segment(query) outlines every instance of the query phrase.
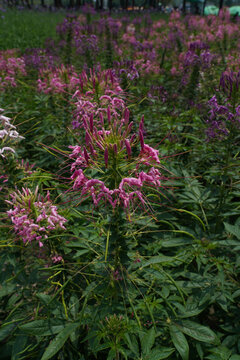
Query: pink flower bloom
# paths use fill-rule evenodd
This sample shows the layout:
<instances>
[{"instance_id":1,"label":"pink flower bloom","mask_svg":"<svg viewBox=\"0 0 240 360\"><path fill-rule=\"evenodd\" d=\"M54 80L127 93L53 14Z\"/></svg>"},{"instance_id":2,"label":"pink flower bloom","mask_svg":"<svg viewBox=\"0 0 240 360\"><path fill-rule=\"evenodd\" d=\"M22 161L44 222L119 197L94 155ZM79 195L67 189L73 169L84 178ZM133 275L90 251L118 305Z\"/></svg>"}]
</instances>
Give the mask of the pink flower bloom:
<instances>
[{"instance_id":1,"label":"pink flower bloom","mask_svg":"<svg viewBox=\"0 0 240 360\"><path fill-rule=\"evenodd\" d=\"M58 214L56 206L52 205L48 195L44 198L37 196L37 188L34 194L28 189L22 188L22 194L19 190L11 195L12 201L6 201L14 207L7 212L14 226L14 230L18 236L22 239L24 243L29 243L34 240L38 241L40 248L44 244L40 241L44 235L47 240L50 230L60 229L65 229L64 224L67 220Z\"/></svg>"},{"instance_id":2,"label":"pink flower bloom","mask_svg":"<svg viewBox=\"0 0 240 360\"><path fill-rule=\"evenodd\" d=\"M154 162L158 164L160 164L159 155L159 151L153 148L146 144L143 144L142 149L140 155L140 161L143 162L149 163L150 162Z\"/></svg>"}]
</instances>

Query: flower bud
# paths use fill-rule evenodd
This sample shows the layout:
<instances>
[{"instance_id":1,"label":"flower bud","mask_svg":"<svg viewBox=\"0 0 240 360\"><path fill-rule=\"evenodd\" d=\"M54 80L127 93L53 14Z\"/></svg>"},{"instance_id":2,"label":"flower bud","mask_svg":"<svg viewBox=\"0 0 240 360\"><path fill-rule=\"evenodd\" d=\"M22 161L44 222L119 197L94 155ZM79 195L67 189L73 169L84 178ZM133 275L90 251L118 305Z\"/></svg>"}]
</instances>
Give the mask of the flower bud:
<instances>
[{"instance_id":1,"label":"flower bud","mask_svg":"<svg viewBox=\"0 0 240 360\"><path fill-rule=\"evenodd\" d=\"M113 146L113 150L116 155L118 151L117 147L117 144L114 144Z\"/></svg>"},{"instance_id":2,"label":"flower bud","mask_svg":"<svg viewBox=\"0 0 240 360\"><path fill-rule=\"evenodd\" d=\"M144 120L144 116L143 114L139 125L139 131L140 129L143 133Z\"/></svg>"},{"instance_id":3,"label":"flower bud","mask_svg":"<svg viewBox=\"0 0 240 360\"><path fill-rule=\"evenodd\" d=\"M90 116L89 122L91 134L93 131L93 112Z\"/></svg>"},{"instance_id":4,"label":"flower bud","mask_svg":"<svg viewBox=\"0 0 240 360\"><path fill-rule=\"evenodd\" d=\"M87 152L85 147L83 147L83 149L85 160L88 165L89 162L89 156Z\"/></svg>"},{"instance_id":5,"label":"flower bud","mask_svg":"<svg viewBox=\"0 0 240 360\"><path fill-rule=\"evenodd\" d=\"M109 126L111 123L111 114L110 107L108 107L107 110L107 115Z\"/></svg>"},{"instance_id":6,"label":"flower bud","mask_svg":"<svg viewBox=\"0 0 240 360\"><path fill-rule=\"evenodd\" d=\"M108 166L108 149L106 146L104 154L104 158L106 169Z\"/></svg>"},{"instance_id":7,"label":"flower bud","mask_svg":"<svg viewBox=\"0 0 240 360\"><path fill-rule=\"evenodd\" d=\"M91 138L87 130L86 132L85 139L86 145L89 145L91 142Z\"/></svg>"},{"instance_id":8,"label":"flower bud","mask_svg":"<svg viewBox=\"0 0 240 360\"><path fill-rule=\"evenodd\" d=\"M131 155L131 147L129 142L126 138L125 140L125 144L128 156L129 159Z\"/></svg>"},{"instance_id":9,"label":"flower bud","mask_svg":"<svg viewBox=\"0 0 240 360\"><path fill-rule=\"evenodd\" d=\"M139 138L142 150L144 147L144 141L143 134L141 130L139 130Z\"/></svg>"}]
</instances>

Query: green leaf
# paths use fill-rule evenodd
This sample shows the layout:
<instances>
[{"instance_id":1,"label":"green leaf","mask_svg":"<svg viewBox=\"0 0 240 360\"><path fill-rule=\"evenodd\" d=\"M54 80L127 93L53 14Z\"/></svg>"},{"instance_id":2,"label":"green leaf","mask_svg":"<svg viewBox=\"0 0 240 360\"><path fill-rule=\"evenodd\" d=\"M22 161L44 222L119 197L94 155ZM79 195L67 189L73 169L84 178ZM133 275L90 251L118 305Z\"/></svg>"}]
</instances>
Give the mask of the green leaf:
<instances>
[{"instance_id":1,"label":"green leaf","mask_svg":"<svg viewBox=\"0 0 240 360\"><path fill-rule=\"evenodd\" d=\"M238 225L232 225L224 222L224 224L226 231L235 236L240 240L240 229Z\"/></svg>"},{"instance_id":2,"label":"green leaf","mask_svg":"<svg viewBox=\"0 0 240 360\"><path fill-rule=\"evenodd\" d=\"M231 356L229 360L240 360L240 355L235 354Z\"/></svg>"},{"instance_id":3,"label":"green leaf","mask_svg":"<svg viewBox=\"0 0 240 360\"><path fill-rule=\"evenodd\" d=\"M20 326L19 325L19 329L26 333L33 335L40 336L45 336L57 334L62 330L63 330L65 326L64 322L57 319L47 319L45 320L36 320L29 323L24 324Z\"/></svg>"},{"instance_id":4,"label":"green leaf","mask_svg":"<svg viewBox=\"0 0 240 360\"><path fill-rule=\"evenodd\" d=\"M219 340L215 334L210 328L206 327L194 322L186 320L173 324L178 327L180 331L181 331L187 335L199 341L202 341L208 343L214 344L218 344Z\"/></svg>"},{"instance_id":5,"label":"green leaf","mask_svg":"<svg viewBox=\"0 0 240 360\"><path fill-rule=\"evenodd\" d=\"M153 257L149 260L144 263L143 264L140 269L141 271L141 269L150 265L156 264L165 263L176 261L176 259L168 256L162 255L158 255L160 256L155 256Z\"/></svg>"},{"instance_id":6,"label":"green leaf","mask_svg":"<svg viewBox=\"0 0 240 360\"><path fill-rule=\"evenodd\" d=\"M140 334L141 347L143 355L148 355L151 349L154 344L155 338L155 332L154 328L151 328L151 329L144 333L145 334Z\"/></svg>"},{"instance_id":7,"label":"green leaf","mask_svg":"<svg viewBox=\"0 0 240 360\"><path fill-rule=\"evenodd\" d=\"M185 336L184 335L176 326L172 325L170 325L170 332L171 338L175 347L179 353L183 360L188 360L189 358L189 346Z\"/></svg>"},{"instance_id":8,"label":"green leaf","mask_svg":"<svg viewBox=\"0 0 240 360\"><path fill-rule=\"evenodd\" d=\"M72 323L68 325L67 325L64 330L59 333L53 340L49 345L45 351L41 359L42 360L47 360L51 358L62 348L64 344L67 340L70 335L80 324Z\"/></svg>"},{"instance_id":9,"label":"green leaf","mask_svg":"<svg viewBox=\"0 0 240 360\"><path fill-rule=\"evenodd\" d=\"M136 339L135 335L131 335L127 333L124 336L126 340L128 346L131 351L138 357L139 357L139 352L137 339Z\"/></svg>"},{"instance_id":10,"label":"green leaf","mask_svg":"<svg viewBox=\"0 0 240 360\"><path fill-rule=\"evenodd\" d=\"M15 323L13 323L6 325L2 325L0 328L0 341L4 340L12 331L16 325Z\"/></svg>"},{"instance_id":11,"label":"green leaf","mask_svg":"<svg viewBox=\"0 0 240 360\"><path fill-rule=\"evenodd\" d=\"M174 348L161 347L157 347L153 349L148 356L143 358L145 360L160 360L168 358L175 350Z\"/></svg>"},{"instance_id":12,"label":"green leaf","mask_svg":"<svg viewBox=\"0 0 240 360\"><path fill-rule=\"evenodd\" d=\"M206 359L210 359L210 360L214 359L219 360L229 360L232 351L227 348L228 347L222 346L218 346L220 347L214 348L210 350L212 354L207 356Z\"/></svg>"},{"instance_id":13,"label":"green leaf","mask_svg":"<svg viewBox=\"0 0 240 360\"><path fill-rule=\"evenodd\" d=\"M7 284L5 285L0 287L0 298L5 296L8 295L9 295L16 291L16 286L13 284L9 285L11 284Z\"/></svg>"},{"instance_id":14,"label":"green leaf","mask_svg":"<svg viewBox=\"0 0 240 360\"><path fill-rule=\"evenodd\" d=\"M23 336L19 335L21 336L17 336L12 348L12 355L11 360L18 360L19 358L18 354L23 352L24 349L27 342L28 338L27 336Z\"/></svg>"}]
</instances>

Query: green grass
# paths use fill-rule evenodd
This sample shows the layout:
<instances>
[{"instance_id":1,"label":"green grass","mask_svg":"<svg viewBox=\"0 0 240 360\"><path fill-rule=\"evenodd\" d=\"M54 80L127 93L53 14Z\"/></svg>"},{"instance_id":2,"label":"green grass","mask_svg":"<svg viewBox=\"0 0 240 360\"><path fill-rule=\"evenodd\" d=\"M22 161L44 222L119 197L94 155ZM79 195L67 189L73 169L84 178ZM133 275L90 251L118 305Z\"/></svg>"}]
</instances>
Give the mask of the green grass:
<instances>
[{"instance_id":1,"label":"green grass","mask_svg":"<svg viewBox=\"0 0 240 360\"><path fill-rule=\"evenodd\" d=\"M56 25L64 19L66 13L64 11L55 13L45 12L38 12L25 10L21 11L13 10L8 10L7 12L3 13L4 17L0 22L0 50L3 50L15 48L21 49L23 51L28 48L36 48L43 47L46 38L56 38Z\"/></svg>"}]
</instances>

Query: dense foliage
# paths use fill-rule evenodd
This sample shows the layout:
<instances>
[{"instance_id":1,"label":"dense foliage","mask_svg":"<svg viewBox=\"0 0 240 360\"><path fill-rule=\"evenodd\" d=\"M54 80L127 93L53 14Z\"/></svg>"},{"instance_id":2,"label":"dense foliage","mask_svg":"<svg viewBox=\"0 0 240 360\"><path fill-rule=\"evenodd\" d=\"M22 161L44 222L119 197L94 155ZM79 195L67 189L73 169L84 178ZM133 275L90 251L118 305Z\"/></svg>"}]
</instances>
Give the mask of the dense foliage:
<instances>
[{"instance_id":1,"label":"dense foliage","mask_svg":"<svg viewBox=\"0 0 240 360\"><path fill-rule=\"evenodd\" d=\"M40 20L43 29L41 38L39 23L34 24L28 13L21 13L27 32L9 34L11 14L7 14L0 26L6 30L0 34L0 204L1 209L0 230L1 271L0 302L0 359L62 359L83 360L140 359L144 360L183 359L240 360L239 291L240 261L240 200L239 152L240 96L239 23L229 18L229 13L224 10L217 16L182 16L173 12L168 20L149 16L122 17L98 16L87 6L78 15L69 14L59 22L54 33L52 26L56 21L55 14L41 14L41 20L46 15L46 24ZM27 49L28 32L32 33L33 47ZM46 39L46 28L50 33Z\"/></svg>"}]
</instances>

